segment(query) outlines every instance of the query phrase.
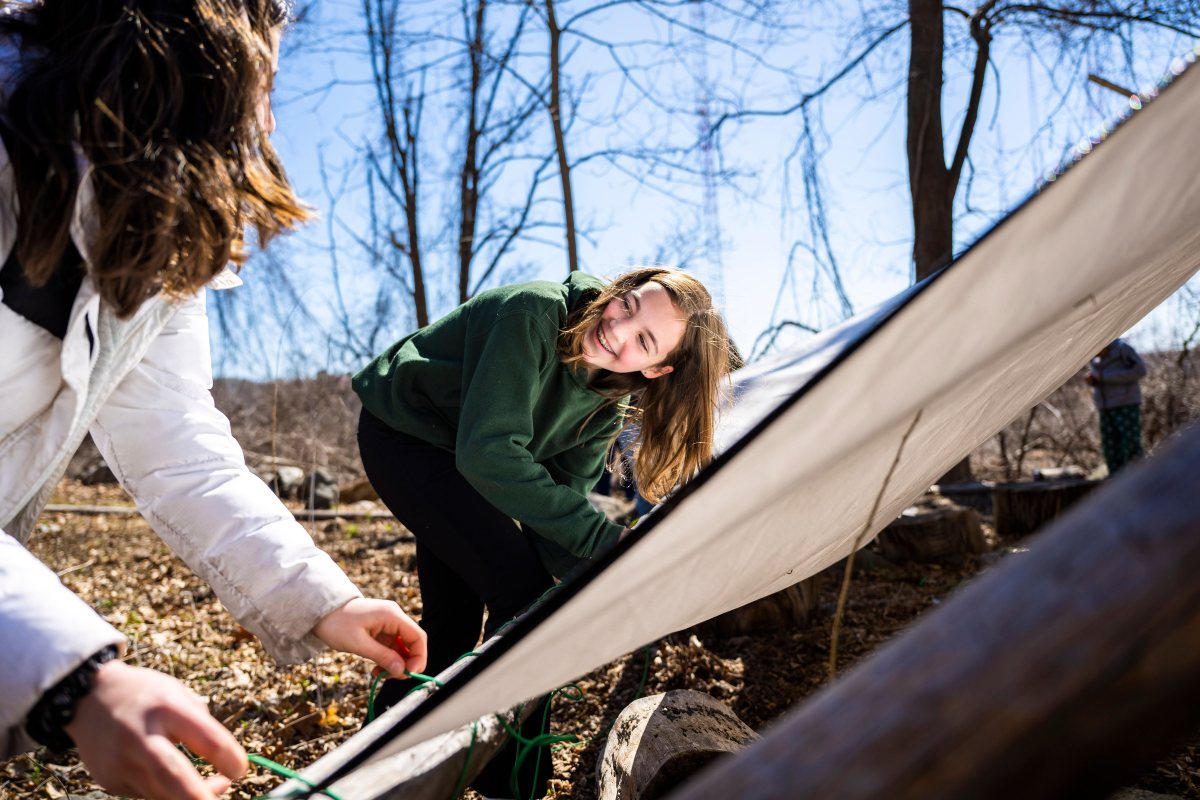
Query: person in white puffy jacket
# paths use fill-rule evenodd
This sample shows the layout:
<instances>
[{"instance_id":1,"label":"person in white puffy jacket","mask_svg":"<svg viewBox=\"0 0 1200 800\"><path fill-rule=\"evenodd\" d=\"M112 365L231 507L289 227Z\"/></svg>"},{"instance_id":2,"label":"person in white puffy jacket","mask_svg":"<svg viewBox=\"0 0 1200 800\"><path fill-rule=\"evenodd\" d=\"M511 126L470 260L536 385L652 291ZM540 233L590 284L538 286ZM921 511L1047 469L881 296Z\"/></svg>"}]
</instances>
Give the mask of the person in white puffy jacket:
<instances>
[{"instance_id":1,"label":"person in white puffy jacket","mask_svg":"<svg viewBox=\"0 0 1200 800\"><path fill-rule=\"evenodd\" d=\"M303 660L327 646L365 656L392 673L425 668L425 634L391 601L366 599L246 465L225 417L213 406L205 292L241 282L227 265L242 261L245 226L255 226L260 245L306 218L266 138L275 125L268 101L280 34L289 11L284 0L45 0L0 5L0 388L0 758L42 744L77 747L92 776L110 792L149 798L211 798L246 770L246 753L187 688L170 677L122 663L123 638L24 547L38 515L87 432L154 529L282 664ZM222 773L203 780L174 744L181 741Z\"/></svg>"}]
</instances>

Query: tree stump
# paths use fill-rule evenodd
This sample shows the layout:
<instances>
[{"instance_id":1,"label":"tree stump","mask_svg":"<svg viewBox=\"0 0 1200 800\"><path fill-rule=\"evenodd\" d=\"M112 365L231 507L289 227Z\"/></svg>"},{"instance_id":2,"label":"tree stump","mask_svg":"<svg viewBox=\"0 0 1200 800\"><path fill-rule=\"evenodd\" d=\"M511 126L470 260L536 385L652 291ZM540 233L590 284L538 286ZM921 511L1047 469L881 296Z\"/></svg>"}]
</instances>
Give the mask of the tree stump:
<instances>
[{"instance_id":1,"label":"tree stump","mask_svg":"<svg viewBox=\"0 0 1200 800\"><path fill-rule=\"evenodd\" d=\"M1059 516L1069 507L1096 487L1101 481L1081 480L1044 481L998 484L993 491L994 522L997 536L1006 539L1020 538L1032 533Z\"/></svg>"},{"instance_id":2,"label":"tree stump","mask_svg":"<svg viewBox=\"0 0 1200 800\"><path fill-rule=\"evenodd\" d=\"M759 737L727 707L708 695L688 690L676 690L635 700L621 712L610 731L597 768L598 800L651 800L665 795L718 756L739 751Z\"/></svg>"},{"instance_id":3,"label":"tree stump","mask_svg":"<svg viewBox=\"0 0 1200 800\"><path fill-rule=\"evenodd\" d=\"M806 623L810 614L818 605L818 592L814 578L809 578L782 590L720 615L697 626L702 636L712 636L726 638L752 633L781 631L793 626L799 626Z\"/></svg>"},{"instance_id":4,"label":"tree stump","mask_svg":"<svg viewBox=\"0 0 1200 800\"><path fill-rule=\"evenodd\" d=\"M939 484L933 487L934 491L958 505L970 507L982 514L992 514L992 491L995 484L989 481L973 481L965 483Z\"/></svg>"},{"instance_id":5,"label":"tree stump","mask_svg":"<svg viewBox=\"0 0 1200 800\"><path fill-rule=\"evenodd\" d=\"M902 562L927 562L943 560L969 554L983 553L987 548L977 511L950 503L931 508L910 507L878 534L877 541L882 556L888 560Z\"/></svg>"}]
</instances>

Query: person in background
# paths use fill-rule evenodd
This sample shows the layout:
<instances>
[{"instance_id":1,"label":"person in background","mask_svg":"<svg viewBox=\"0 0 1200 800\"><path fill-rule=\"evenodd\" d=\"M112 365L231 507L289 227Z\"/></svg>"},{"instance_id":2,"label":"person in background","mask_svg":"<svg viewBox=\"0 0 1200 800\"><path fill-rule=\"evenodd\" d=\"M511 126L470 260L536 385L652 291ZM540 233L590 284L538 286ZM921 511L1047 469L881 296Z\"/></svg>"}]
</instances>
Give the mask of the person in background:
<instances>
[{"instance_id":1,"label":"person in background","mask_svg":"<svg viewBox=\"0 0 1200 800\"><path fill-rule=\"evenodd\" d=\"M596 485L609 452L614 460L630 450L640 493L656 503L711 459L717 402L729 362L730 339L706 289L694 277L673 268L648 267L629 272L609 284L577 271L561 283L535 281L483 292L439 320L392 345L354 377L353 386L364 404L357 438L366 474L385 504L415 536L424 628L429 636L431 673L442 671L485 639L593 554L617 542L623 530L591 506L585 494ZM509 745L472 785L485 796L542 796L549 773L550 752L528 754L515 775L516 752ZM378 694L381 707L396 703L407 691L406 681L387 680ZM637 427L632 441L615 450L612 446L627 419ZM540 706L522 729L526 739L538 733L545 709Z\"/></svg>"},{"instance_id":2,"label":"person in background","mask_svg":"<svg viewBox=\"0 0 1200 800\"><path fill-rule=\"evenodd\" d=\"M113 471L156 531L280 663L301 661L328 647L364 655L392 672L424 668L425 634L391 601L366 599L249 469L224 417L213 404L204 288L224 288L241 282L227 265L245 261L244 228L254 226L260 246L307 218L267 138L274 126L269 94L288 7L280 0L45 0L0 3L0 339L5 349L0 364L0 758L42 744L61 750L75 744L92 777L111 793L157 800L202 800L221 794L248 768L246 752L194 694L173 677L123 663L124 639L23 546L74 451L89 432ZM202 779L177 742L210 762L219 774Z\"/></svg>"},{"instance_id":3,"label":"person in background","mask_svg":"<svg viewBox=\"0 0 1200 800\"><path fill-rule=\"evenodd\" d=\"M1111 476L1130 462L1142 456L1141 401L1140 380L1148 374L1141 356L1126 342L1119 338L1106 345L1091 361L1085 381L1092 388L1093 400L1098 411L1102 451Z\"/></svg>"}]
</instances>

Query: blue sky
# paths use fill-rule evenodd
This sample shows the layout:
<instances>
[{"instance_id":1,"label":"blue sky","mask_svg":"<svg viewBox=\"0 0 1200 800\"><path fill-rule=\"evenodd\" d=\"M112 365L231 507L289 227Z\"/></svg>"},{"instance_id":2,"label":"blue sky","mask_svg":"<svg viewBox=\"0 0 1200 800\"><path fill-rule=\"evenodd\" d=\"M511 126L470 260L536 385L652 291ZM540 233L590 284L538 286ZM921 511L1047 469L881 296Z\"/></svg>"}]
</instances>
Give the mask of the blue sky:
<instances>
[{"instance_id":1,"label":"blue sky","mask_svg":"<svg viewBox=\"0 0 1200 800\"><path fill-rule=\"evenodd\" d=\"M355 293L366 258L348 235L364 214L362 169L354 150L371 132L376 116L357 15L361 5L350 0L323 0L314 6L314 18L286 48L275 95L278 129L274 140L300 192L316 206L322 218L281 248L301 297L320 319L332 309L331 266L335 256L347 304L370 302ZM722 300L736 341L747 352L769 320L794 319L823 328L840 320L843 311L801 243L813 244L794 150L801 119L794 116L730 126L722 131L725 163L739 173L737 181L718 190ZM1168 35L1144 44L1133 63L1059 66L1051 88L1037 59L1011 47L1015 39L998 36L974 145L971 183L960 188L959 246L965 245L1018 203L1079 139L1126 110L1128 99L1085 82L1091 69L1122 85L1151 86L1192 42ZM868 62L869 70L828 95L821 108L820 167L831 240L849 298L859 311L899 291L909 282L911 229L904 150L903 81L905 33L891 50ZM704 194L687 179L647 188L616 169L590 165L573 172L575 204L591 235L580 240L581 267L598 275L614 275L630 264L668 260L679 252L698 273L711 276L715 267L695 251L694 222ZM849 20L832 20L819 30L777 43L760 54L767 67L751 68L710 47L706 66L712 80L737 78L759 107L779 107L819 84L857 46L842 34ZM565 272L561 233L550 231L521 246L509 277L560 278ZM589 52L585 41L572 56L567 75L579 81L588 75L587 108L618 104L621 86L607 75L603 53ZM619 123L583 133L568 144L577 154L619 143L620 136L655 135L653 110L633 106ZM435 317L453 306L450 251L443 219L428 228L430 269L441 274L433 307ZM657 72L662 98L684 104L698 95L694 46L681 69ZM598 19L588 32L634 41L681 34L644 18L645 30L631 30L630 17ZM950 54L944 110L947 129L957 125L968 84ZM450 116L431 111L426 150L436 157L453 155ZM1180 315L1160 314L1137 330L1135 337L1146 348L1168 341ZM407 5L427 29L454 31L444 5L414 2ZM430 208L456 192L452 171L426 172ZM270 366L269 373L346 367L340 363L323 364L318 352L299 367ZM697 121L686 116L671 122L680 141L693 135ZM399 337L413 325L398 313L391 334ZM241 365L228 371L262 377L262 366ZM1073 92L1069 104L1056 104L1064 81ZM291 340L291 332L268 334Z\"/></svg>"}]
</instances>

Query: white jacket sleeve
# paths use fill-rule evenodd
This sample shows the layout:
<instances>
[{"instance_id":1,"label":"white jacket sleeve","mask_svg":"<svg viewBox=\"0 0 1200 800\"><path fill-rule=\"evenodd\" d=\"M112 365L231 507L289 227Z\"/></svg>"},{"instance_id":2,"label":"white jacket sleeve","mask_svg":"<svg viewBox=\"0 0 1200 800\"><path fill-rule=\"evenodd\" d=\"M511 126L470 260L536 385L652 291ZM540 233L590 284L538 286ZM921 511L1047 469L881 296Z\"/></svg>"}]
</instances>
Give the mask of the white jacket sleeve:
<instances>
[{"instance_id":1,"label":"white jacket sleeve","mask_svg":"<svg viewBox=\"0 0 1200 800\"><path fill-rule=\"evenodd\" d=\"M13 538L0 531L0 760L35 746L23 731L25 717L44 692L57 683L90 656L112 643L123 646L124 637L101 618L85 603L61 583L56 575Z\"/></svg>"},{"instance_id":2,"label":"white jacket sleeve","mask_svg":"<svg viewBox=\"0 0 1200 800\"><path fill-rule=\"evenodd\" d=\"M324 648L310 631L322 617L361 594L330 557L316 547L308 533L259 478L249 471L225 416L214 406L204 292L180 302L178 310L143 358L111 395L92 426L91 435L112 469L150 524L179 557L212 586L218 597L241 624L258 636L272 656L283 663L300 662Z\"/></svg>"}]
</instances>

